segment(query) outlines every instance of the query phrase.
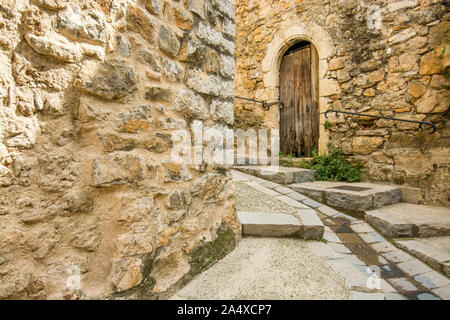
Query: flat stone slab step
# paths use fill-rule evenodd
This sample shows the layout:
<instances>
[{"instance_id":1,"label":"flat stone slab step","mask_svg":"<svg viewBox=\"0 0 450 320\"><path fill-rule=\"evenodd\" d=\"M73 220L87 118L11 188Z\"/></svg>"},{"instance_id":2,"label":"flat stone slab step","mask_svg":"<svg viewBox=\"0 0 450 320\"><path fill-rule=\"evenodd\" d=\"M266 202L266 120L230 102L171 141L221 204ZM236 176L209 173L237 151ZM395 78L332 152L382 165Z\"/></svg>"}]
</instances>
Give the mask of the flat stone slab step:
<instances>
[{"instance_id":1,"label":"flat stone slab step","mask_svg":"<svg viewBox=\"0 0 450 320\"><path fill-rule=\"evenodd\" d=\"M435 207L411 204L407 203L397 203L373 210L369 210L365 212L365 220L389 238L405 238L403 237L414 238L436 237L443 236L450 236L450 209L442 207Z\"/></svg>"},{"instance_id":2,"label":"flat stone slab step","mask_svg":"<svg viewBox=\"0 0 450 320\"><path fill-rule=\"evenodd\" d=\"M275 183L284 184L289 184L310 181L315 178L315 170L303 169L302 168L284 167L257 166L256 166L247 165L243 166L235 166L234 169L238 170L247 174L255 176Z\"/></svg>"},{"instance_id":3,"label":"flat stone slab step","mask_svg":"<svg viewBox=\"0 0 450 320\"><path fill-rule=\"evenodd\" d=\"M299 220L294 216L289 214L268 212L260 212L238 211L237 214L242 226L242 231L243 235L277 237L290 236L301 237L301 228L302 226Z\"/></svg>"},{"instance_id":4,"label":"flat stone slab step","mask_svg":"<svg viewBox=\"0 0 450 320\"><path fill-rule=\"evenodd\" d=\"M395 240L395 245L408 252L436 270L444 274L448 277L450 277L450 236L446 236L442 237L418 238L404 240L399 239Z\"/></svg>"},{"instance_id":5,"label":"flat stone slab step","mask_svg":"<svg viewBox=\"0 0 450 320\"><path fill-rule=\"evenodd\" d=\"M289 187L315 200L332 207L339 209L357 213L360 213L366 210L374 209L401 201L401 188L393 186L359 182L355 183L322 181L315 181L313 182L307 182L290 184Z\"/></svg>"},{"instance_id":6,"label":"flat stone slab step","mask_svg":"<svg viewBox=\"0 0 450 320\"><path fill-rule=\"evenodd\" d=\"M242 234L249 236L274 237L293 237L302 238L306 240L321 238L323 236L324 226L320 219L316 214L314 210L302 209L298 209L297 217L291 214L272 212L264 212L238 211L237 214L242 226Z\"/></svg>"}]
</instances>

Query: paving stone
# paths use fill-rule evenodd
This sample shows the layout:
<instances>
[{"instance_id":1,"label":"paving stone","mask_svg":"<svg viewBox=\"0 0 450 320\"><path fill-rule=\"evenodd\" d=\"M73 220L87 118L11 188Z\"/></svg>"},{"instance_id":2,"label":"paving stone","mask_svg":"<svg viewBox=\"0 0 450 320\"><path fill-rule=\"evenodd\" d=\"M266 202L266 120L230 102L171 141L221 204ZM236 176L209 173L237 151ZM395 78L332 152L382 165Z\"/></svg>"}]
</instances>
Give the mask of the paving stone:
<instances>
[{"instance_id":1,"label":"paving stone","mask_svg":"<svg viewBox=\"0 0 450 320\"><path fill-rule=\"evenodd\" d=\"M267 181L261 184L263 185L263 186L267 188L271 189L281 186L278 184L273 182ZM292 193L292 190L291 191Z\"/></svg>"},{"instance_id":2,"label":"paving stone","mask_svg":"<svg viewBox=\"0 0 450 320\"><path fill-rule=\"evenodd\" d=\"M322 222L318 217L314 210L308 209L297 209L297 216L302 220L304 225L315 225L324 227L324 226Z\"/></svg>"},{"instance_id":3,"label":"paving stone","mask_svg":"<svg viewBox=\"0 0 450 320\"><path fill-rule=\"evenodd\" d=\"M375 232L375 230L366 223L364 222L358 222L356 223L352 223L350 226L354 232L355 231L357 233L364 233Z\"/></svg>"},{"instance_id":4,"label":"paving stone","mask_svg":"<svg viewBox=\"0 0 450 320\"><path fill-rule=\"evenodd\" d=\"M358 221L359 220L349 215L342 213L339 212L338 214L331 216L334 218L339 220L342 219L343 223L346 223L354 221Z\"/></svg>"},{"instance_id":5,"label":"paving stone","mask_svg":"<svg viewBox=\"0 0 450 320\"><path fill-rule=\"evenodd\" d=\"M268 182L268 181L261 178L255 177L256 176L251 176L251 181L257 182L258 183L262 185L264 183Z\"/></svg>"},{"instance_id":6,"label":"paving stone","mask_svg":"<svg viewBox=\"0 0 450 320\"><path fill-rule=\"evenodd\" d=\"M391 264L387 265L384 265L380 267L381 275L382 277L388 279L396 278L400 278L405 277L405 274L398 268L394 265L389 265Z\"/></svg>"},{"instance_id":7,"label":"paving stone","mask_svg":"<svg viewBox=\"0 0 450 320\"><path fill-rule=\"evenodd\" d=\"M303 236L305 240L312 239L317 239L323 237L324 231L324 226L322 222L314 210L308 209L297 209L297 215L303 223Z\"/></svg>"},{"instance_id":8,"label":"paving stone","mask_svg":"<svg viewBox=\"0 0 450 320\"><path fill-rule=\"evenodd\" d=\"M450 280L449 280L444 276L435 271L425 273L414 276L414 279L419 282L425 287L429 289L432 289L441 287L446 286L450 284Z\"/></svg>"},{"instance_id":9,"label":"paving stone","mask_svg":"<svg viewBox=\"0 0 450 320\"><path fill-rule=\"evenodd\" d=\"M339 253L347 254L351 254L353 252L344 245L343 244L330 242L328 245L335 251Z\"/></svg>"},{"instance_id":10,"label":"paving stone","mask_svg":"<svg viewBox=\"0 0 450 320\"><path fill-rule=\"evenodd\" d=\"M406 261L414 259L413 257L406 253L400 250L395 250L397 251L393 251L381 254L386 258L386 259L392 262L397 263Z\"/></svg>"},{"instance_id":11,"label":"paving stone","mask_svg":"<svg viewBox=\"0 0 450 320\"><path fill-rule=\"evenodd\" d=\"M328 206L324 205L319 207L318 206L317 210L327 216L333 216L340 213L340 212Z\"/></svg>"},{"instance_id":12,"label":"paving stone","mask_svg":"<svg viewBox=\"0 0 450 320\"><path fill-rule=\"evenodd\" d=\"M280 186L279 187L275 187L274 190L282 194L287 194L292 192L294 191L286 187Z\"/></svg>"},{"instance_id":13,"label":"paving stone","mask_svg":"<svg viewBox=\"0 0 450 320\"><path fill-rule=\"evenodd\" d=\"M317 211L316 212L318 216L322 221L326 219L328 217L326 216L321 213Z\"/></svg>"},{"instance_id":14,"label":"paving stone","mask_svg":"<svg viewBox=\"0 0 450 320\"><path fill-rule=\"evenodd\" d=\"M292 188L316 200L320 201L325 200L325 203L333 207L345 209L358 212L388 204L399 202L401 199L401 192L399 187L385 185L366 183L350 183L342 182L320 181L316 181L312 182L298 183L291 186ZM364 190L351 190L347 187L354 189L356 187L367 188Z\"/></svg>"},{"instance_id":15,"label":"paving stone","mask_svg":"<svg viewBox=\"0 0 450 320\"><path fill-rule=\"evenodd\" d=\"M360 237L353 233L339 233L338 236L342 241L344 243L364 243L361 239Z\"/></svg>"},{"instance_id":16,"label":"paving stone","mask_svg":"<svg viewBox=\"0 0 450 320\"><path fill-rule=\"evenodd\" d=\"M281 201L292 207L296 208L307 209L311 209L307 206L306 206L300 202L297 201L285 195L280 195L282 196L277 196L275 197L276 199Z\"/></svg>"},{"instance_id":17,"label":"paving stone","mask_svg":"<svg viewBox=\"0 0 450 320\"><path fill-rule=\"evenodd\" d=\"M398 250L398 248L386 241L382 242L370 244L370 245L374 250L380 253L390 252Z\"/></svg>"},{"instance_id":18,"label":"paving stone","mask_svg":"<svg viewBox=\"0 0 450 320\"><path fill-rule=\"evenodd\" d=\"M379 264L383 265L388 264L388 261L380 255L378 257L377 255L377 260Z\"/></svg>"},{"instance_id":19,"label":"paving stone","mask_svg":"<svg viewBox=\"0 0 450 320\"><path fill-rule=\"evenodd\" d=\"M306 199L302 201L304 204L310 207L315 208L322 206L322 204L318 202L311 199Z\"/></svg>"},{"instance_id":20,"label":"paving stone","mask_svg":"<svg viewBox=\"0 0 450 320\"><path fill-rule=\"evenodd\" d=\"M263 236L272 236L276 237L285 236L301 236L301 224L295 216L288 214L278 213L258 212L238 211L237 215L242 225L244 235Z\"/></svg>"},{"instance_id":21,"label":"paving stone","mask_svg":"<svg viewBox=\"0 0 450 320\"><path fill-rule=\"evenodd\" d=\"M450 262L447 262L443 264L443 271L445 275L446 273L447 277L450 277Z\"/></svg>"},{"instance_id":22,"label":"paving stone","mask_svg":"<svg viewBox=\"0 0 450 320\"><path fill-rule=\"evenodd\" d=\"M402 295L398 293L386 293L385 296L385 300L408 300L407 298Z\"/></svg>"},{"instance_id":23,"label":"paving stone","mask_svg":"<svg viewBox=\"0 0 450 320\"><path fill-rule=\"evenodd\" d=\"M269 181L282 184L292 184L292 183L309 181L315 177L315 170L311 170L307 169L290 167L276 167L276 168L264 166L246 165L242 166L235 166L234 168L240 171L257 176Z\"/></svg>"},{"instance_id":24,"label":"paving stone","mask_svg":"<svg viewBox=\"0 0 450 320\"><path fill-rule=\"evenodd\" d=\"M421 294L417 294L417 298L420 300L441 300L441 299L434 295L429 293L419 293Z\"/></svg>"},{"instance_id":25,"label":"paving stone","mask_svg":"<svg viewBox=\"0 0 450 320\"><path fill-rule=\"evenodd\" d=\"M252 181L250 182L246 182L246 184L247 184L255 189L267 194L271 196L279 196L279 193L276 192L270 189L264 187L260 184L256 182Z\"/></svg>"},{"instance_id":26,"label":"paving stone","mask_svg":"<svg viewBox=\"0 0 450 320\"><path fill-rule=\"evenodd\" d=\"M360 233L359 236L367 243L383 242L386 240L376 232L371 232L369 233Z\"/></svg>"},{"instance_id":27,"label":"paving stone","mask_svg":"<svg viewBox=\"0 0 450 320\"><path fill-rule=\"evenodd\" d=\"M251 176L235 170L232 170L233 181L250 181Z\"/></svg>"},{"instance_id":28,"label":"paving stone","mask_svg":"<svg viewBox=\"0 0 450 320\"><path fill-rule=\"evenodd\" d=\"M368 274L368 270L369 266L367 265L363 265L353 264L353 266L357 268L360 272L364 274Z\"/></svg>"},{"instance_id":29,"label":"paving stone","mask_svg":"<svg viewBox=\"0 0 450 320\"><path fill-rule=\"evenodd\" d=\"M414 276L419 274L426 273L432 271L432 269L417 259L414 259L403 262L397 264L397 267L406 273L411 276Z\"/></svg>"},{"instance_id":30,"label":"paving stone","mask_svg":"<svg viewBox=\"0 0 450 320\"><path fill-rule=\"evenodd\" d=\"M407 278L393 278L395 279L390 279L391 284L395 287L398 287L402 289L400 290L407 291L416 291L417 289L417 287L412 284Z\"/></svg>"},{"instance_id":31,"label":"paving stone","mask_svg":"<svg viewBox=\"0 0 450 320\"><path fill-rule=\"evenodd\" d=\"M342 276L345 280L347 286L351 288L367 288L367 282L368 276L363 273L350 263L346 261L341 259L335 260L327 260L327 264L336 272Z\"/></svg>"},{"instance_id":32,"label":"paving stone","mask_svg":"<svg viewBox=\"0 0 450 320\"><path fill-rule=\"evenodd\" d=\"M354 233L352 229L350 229L346 224L343 224L339 225L331 226L332 230L334 230L337 234L340 233Z\"/></svg>"},{"instance_id":33,"label":"paving stone","mask_svg":"<svg viewBox=\"0 0 450 320\"><path fill-rule=\"evenodd\" d=\"M352 254L339 253L340 257L346 261L351 263L352 265L365 266L367 265L362 261L355 255L351 253Z\"/></svg>"},{"instance_id":34,"label":"paving stone","mask_svg":"<svg viewBox=\"0 0 450 320\"><path fill-rule=\"evenodd\" d=\"M439 287L441 288L432 289L432 292L440 297L445 300L450 300L450 285L446 285L448 286Z\"/></svg>"},{"instance_id":35,"label":"paving stone","mask_svg":"<svg viewBox=\"0 0 450 320\"><path fill-rule=\"evenodd\" d=\"M398 203L383 207L378 209L365 212L365 218L371 225L375 227L381 232L390 238L413 237L417 236L422 238L427 237L446 236L450 236L450 209L446 208L426 206L406 203Z\"/></svg>"},{"instance_id":36,"label":"paving stone","mask_svg":"<svg viewBox=\"0 0 450 320\"><path fill-rule=\"evenodd\" d=\"M435 269L439 271L443 270L445 274L445 265L447 261L450 261L450 237L448 236L446 237L416 238L412 240L398 240L395 242L397 246L410 253ZM447 273L448 277L450 275Z\"/></svg>"},{"instance_id":37,"label":"paving stone","mask_svg":"<svg viewBox=\"0 0 450 320\"><path fill-rule=\"evenodd\" d=\"M383 293L368 293L355 291L351 291L349 298L349 300L385 300L385 294Z\"/></svg>"},{"instance_id":38,"label":"paving stone","mask_svg":"<svg viewBox=\"0 0 450 320\"><path fill-rule=\"evenodd\" d=\"M342 223L332 218L325 218L327 219L323 219L324 224L329 226L330 227L335 226L342 225Z\"/></svg>"},{"instance_id":39,"label":"paving stone","mask_svg":"<svg viewBox=\"0 0 450 320\"><path fill-rule=\"evenodd\" d=\"M297 201L301 201L307 198L307 197L299 193L294 191L295 192L288 193L287 196Z\"/></svg>"},{"instance_id":40,"label":"paving stone","mask_svg":"<svg viewBox=\"0 0 450 320\"><path fill-rule=\"evenodd\" d=\"M342 243L341 239L333 232L325 231L324 232L323 238L328 241L331 242L338 243Z\"/></svg>"},{"instance_id":41,"label":"paving stone","mask_svg":"<svg viewBox=\"0 0 450 320\"><path fill-rule=\"evenodd\" d=\"M395 288L390 285L386 280L382 279L380 279L380 290L385 293L394 293L398 292Z\"/></svg>"},{"instance_id":42,"label":"paving stone","mask_svg":"<svg viewBox=\"0 0 450 320\"><path fill-rule=\"evenodd\" d=\"M306 244L311 251L315 254L326 259L337 259L341 257L329 246L329 245L322 242L314 241L308 241Z\"/></svg>"}]
</instances>

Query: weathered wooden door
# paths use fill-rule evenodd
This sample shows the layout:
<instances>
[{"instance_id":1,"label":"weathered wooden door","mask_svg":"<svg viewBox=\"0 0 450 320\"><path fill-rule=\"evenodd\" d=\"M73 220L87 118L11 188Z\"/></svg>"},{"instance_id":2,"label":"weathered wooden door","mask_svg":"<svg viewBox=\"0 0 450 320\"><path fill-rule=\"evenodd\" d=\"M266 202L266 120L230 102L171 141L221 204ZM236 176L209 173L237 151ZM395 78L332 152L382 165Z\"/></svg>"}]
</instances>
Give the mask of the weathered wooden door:
<instances>
[{"instance_id":1,"label":"weathered wooden door","mask_svg":"<svg viewBox=\"0 0 450 320\"><path fill-rule=\"evenodd\" d=\"M317 55L314 48L309 44L287 53L283 58L281 65L280 74L280 150L285 154L292 154L298 157L305 156L311 156L313 149L318 147L319 129L319 119L317 103Z\"/></svg>"}]
</instances>

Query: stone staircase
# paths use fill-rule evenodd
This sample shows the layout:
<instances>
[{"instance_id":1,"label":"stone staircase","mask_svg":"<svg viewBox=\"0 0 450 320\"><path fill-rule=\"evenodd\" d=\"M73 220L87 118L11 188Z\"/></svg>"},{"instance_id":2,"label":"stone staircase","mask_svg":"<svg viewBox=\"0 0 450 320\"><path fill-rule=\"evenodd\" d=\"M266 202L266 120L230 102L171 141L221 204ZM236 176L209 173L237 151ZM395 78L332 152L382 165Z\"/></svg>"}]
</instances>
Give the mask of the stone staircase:
<instances>
[{"instance_id":1,"label":"stone staircase","mask_svg":"<svg viewBox=\"0 0 450 320\"><path fill-rule=\"evenodd\" d=\"M250 175L233 171L233 180L237 189L235 202L238 216L242 226L242 234L248 236L275 237L292 237L301 238L307 240L315 240L322 237L324 232L324 225L314 209L306 204L310 199L292 190L274 182L269 181Z\"/></svg>"},{"instance_id":2,"label":"stone staircase","mask_svg":"<svg viewBox=\"0 0 450 320\"><path fill-rule=\"evenodd\" d=\"M235 169L245 173L251 175L276 183L285 185L295 183L310 181L314 179L315 175L315 171L313 170L299 168L289 167L280 167L260 166L256 166L247 165L243 166L235 166Z\"/></svg>"},{"instance_id":3,"label":"stone staircase","mask_svg":"<svg viewBox=\"0 0 450 320\"><path fill-rule=\"evenodd\" d=\"M289 187L317 201L345 212L358 215L363 215L363 211L379 208L385 205L401 202L401 191L399 187L394 186L366 183L359 182L357 183L350 183L323 181L316 181L312 182L307 182L290 184Z\"/></svg>"},{"instance_id":4,"label":"stone staircase","mask_svg":"<svg viewBox=\"0 0 450 320\"><path fill-rule=\"evenodd\" d=\"M395 245L421 260L434 269L450 277L450 209L441 207L434 207L404 203L398 203L365 212L365 220L379 231L392 240Z\"/></svg>"},{"instance_id":5,"label":"stone staircase","mask_svg":"<svg viewBox=\"0 0 450 320\"><path fill-rule=\"evenodd\" d=\"M291 167L279 167L279 169L260 166L237 166L236 170L261 178L262 186L271 192L283 193L285 202L299 203L313 209L325 205L332 210L336 209L365 220L395 245L421 260L434 269L450 277L450 209L446 208L426 206L402 202L402 189L397 186L359 182L355 183L320 181L313 181L316 171ZM302 226L292 227L292 235L300 235ZM244 230L255 230L253 226L246 228L244 223ZM318 235L317 231L313 231L311 239ZM272 224L273 231L278 227ZM316 230L313 226L310 230ZM287 185L285 187L277 184Z\"/></svg>"}]
</instances>

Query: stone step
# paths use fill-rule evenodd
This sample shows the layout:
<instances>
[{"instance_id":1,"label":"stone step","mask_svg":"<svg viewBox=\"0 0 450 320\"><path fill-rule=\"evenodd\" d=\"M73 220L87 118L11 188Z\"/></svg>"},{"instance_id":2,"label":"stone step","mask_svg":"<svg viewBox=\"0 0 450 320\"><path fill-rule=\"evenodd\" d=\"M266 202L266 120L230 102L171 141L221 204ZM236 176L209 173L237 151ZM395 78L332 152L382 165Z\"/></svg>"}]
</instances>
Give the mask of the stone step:
<instances>
[{"instance_id":1,"label":"stone step","mask_svg":"<svg viewBox=\"0 0 450 320\"><path fill-rule=\"evenodd\" d=\"M310 181L314 179L315 175L315 170L304 169L300 168L287 167L255 166L246 165L244 166L235 166L234 169L238 170L247 174L255 176L275 183L284 184L289 184Z\"/></svg>"},{"instance_id":2,"label":"stone step","mask_svg":"<svg viewBox=\"0 0 450 320\"><path fill-rule=\"evenodd\" d=\"M420 238L406 239L395 239L395 245L421 260L434 269L444 274L448 277L450 277L450 236L445 236L441 237Z\"/></svg>"},{"instance_id":3,"label":"stone step","mask_svg":"<svg viewBox=\"0 0 450 320\"><path fill-rule=\"evenodd\" d=\"M411 238L415 237L422 238L427 237L450 236L450 209L442 207L434 207L404 203L397 203L374 210L369 210L365 212L365 220L389 238Z\"/></svg>"},{"instance_id":4,"label":"stone step","mask_svg":"<svg viewBox=\"0 0 450 320\"><path fill-rule=\"evenodd\" d=\"M315 200L332 207L348 212L360 214L367 210L374 209L401 201L401 191L399 187L393 186L359 182L355 183L323 181L315 181L313 182L307 182L290 184L289 187Z\"/></svg>"},{"instance_id":5,"label":"stone step","mask_svg":"<svg viewBox=\"0 0 450 320\"><path fill-rule=\"evenodd\" d=\"M297 209L297 217L293 215L285 213L271 212L238 211L237 214L242 226L242 234L249 236L274 237L295 237L307 240L317 239L323 237L324 226L320 219L316 214L314 210L306 209Z\"/></svg>"}]
</instances>

